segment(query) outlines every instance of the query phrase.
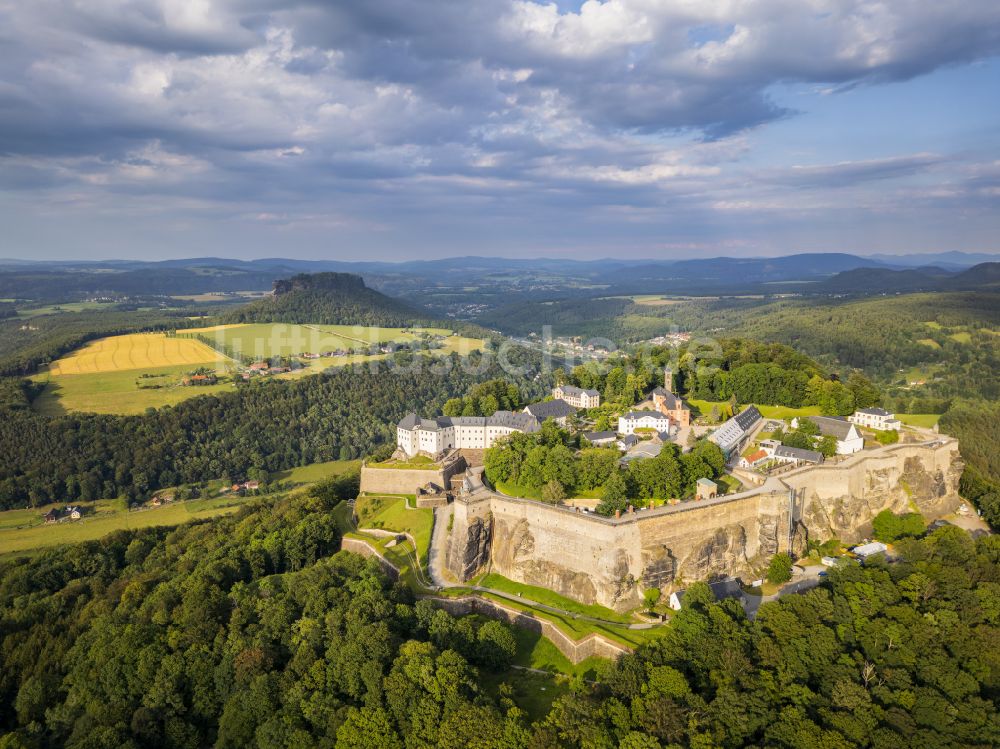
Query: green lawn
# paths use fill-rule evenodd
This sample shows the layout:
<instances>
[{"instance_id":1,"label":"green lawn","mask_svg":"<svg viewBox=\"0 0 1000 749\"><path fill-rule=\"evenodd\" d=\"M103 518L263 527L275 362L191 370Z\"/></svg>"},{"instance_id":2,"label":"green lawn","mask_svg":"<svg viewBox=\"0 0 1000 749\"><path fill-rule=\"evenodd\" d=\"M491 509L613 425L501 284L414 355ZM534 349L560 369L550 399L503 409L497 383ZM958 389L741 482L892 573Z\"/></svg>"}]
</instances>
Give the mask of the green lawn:
<instances>
[{"instance_id":1,"label":"green lawn","mask_svg":"<svg viewBox=\"0 0 1000 749\"><path fill-rule=\"evenodd\" d=\"M931 429L941 419L941 414L896 414L896 418L905 424L912 426Z\"/></svg>"},{"instance_id":2,"label":"green lawn","mask_svg":"<svg viewBox=\"0 0 1000 749\"><path fill-rule=\"evenodd\" d=\"M784 406L757 405L758 409L764 418L785 420L796 417L821 415L820 406L810 406L795 408ZM713 407L717 407L721 416L726 416L729 412L729 403L725 401L716 402L692 399L686 402L698 409L702 416L708 416L711 412Z\"/></svg>"},{"instance_id":3,"label":"green lawn","mask_svg":"<svg viewBox=\"0 0 1000 749\"><path fill-rule=\"evenodd\" d=\"M971 343L971 333L963 331L950 334L949 337L959 343L966 344Z\"/></svg>"},{"instance_id":4,"label":"green lawn","mask_svg":"<svg viewBox=\"0 0 1000 749\"><path fill-rule=\"evenodd\" d=\"M724 473L715 480L719 487L722 494L736 493L743 489L743 484L733 476Z\"/></svg>"},{"instance_id":5,"label":"green lawn","mask_svg":"<svg viewBox=\"0 0 1000 749\"><path fill-rule=\"evenodd\" d=\"M559 674L540 674L520 669L511 669L508 673L498 674L483 670L479 676L480 689L495 700L500 698L500 684L506 684L511 688L510 695L515 704L524 711L531 722L544 719L551 709L553 702L570 690L570 681L566 676ZM514 632L521 631L516 627Z\"/></svg>"},{"instance_id":6,"label":"green lawn","mask_svg":"<svg viewBox=\"0 0 1000 749\"><path fill-rule=\"evenodd\" d=\"M437 463L429 457L421 455L417 455L405 460L390 460L379 463L368 463L367 467L378 469L424 469L431 470L439 467Z\"/></svg>"},{"instance_id":7,"label":"green lawn","mask_svg":"<svg viewBox=\"0 0 1000 749\"><path fill-rule=\"evenodd\" d=\"M355 512L359 519L358 523L360 528L376 528L385 530L409 533L416 540L418 554L423 562L427 560L433 524L433 511L429 509L406 509L407 498L399 496L365 496L357 498L355 505Z\"/></svg>"},{"instance_id":8,"label":"green lawn","mask_svg":"<svg viewBox=\"0 0 1000 749\"><path fill-rule=\"evenodd\" d=\"M613 622L628 623L632 620L628 615L620 614L609 608L595 604L589 605L580 603L545 588L518 583L495 573L490 573L479 581L479 585L515 595L520 595L527 599L572 613L601 619Z\"/></svg>"},{"instance_id":9,"label":"green lawn","mask_svg":"<svg viewBox=\"0 0 1000 749\"><path fill-rule=\"evenodd\" d=\"M158 508L127 512L110 509L111 502L97 503L97 512L85 519L49 524L41 524L26 528L11 528L7 519L7 513L18 513L17 519L23 517L24 510L16 510L0 513L0 555L29 552L47 547L98 539L116 530L148 527L177 525L191 520L209 518L234 512L245 500L231 496L171 503Z\"/></svg>"},{"instance_id":10,"label":"green lawn","mask_svg":"<svg viewBox=\"0 0 1000 749\"><path fill-rule=\"evenodd\" d=\"M526 487L514 483L504 482L497 482L496 489L501 493L514 497L520 497L538 500L542 498L540 490Z\"/></svg>"},{"instance_id":11,"label":"green lawn","mask_svg":"<svg viewBox=\"0 0 1000 749\"><path fill-rule=\"evenodd\" d=\"M313 483L337 475L347 473L360 467L360 460L341 461L337 460L312 464L276 473L272 478L278 481L286 481L297 484Z\"/></svg>"},{"instance_id":12,"label":"green lawn","mask_svg":"<svg viewBox=\"0 0 1000 749\"><path fill-rule=\"evenodd\" d=\"M231 381L205 386L184 386L180 384L184 375L202 365L183 364L142 369L53 376L46 372L32 377L34 381L47 383L44 389L31 405L37 412L50 416L59 415L69 411L125 415L141 414L148 408L158 408L179 403L195 396L234 391L236 387Z\"/></svg>"}]
</instances>

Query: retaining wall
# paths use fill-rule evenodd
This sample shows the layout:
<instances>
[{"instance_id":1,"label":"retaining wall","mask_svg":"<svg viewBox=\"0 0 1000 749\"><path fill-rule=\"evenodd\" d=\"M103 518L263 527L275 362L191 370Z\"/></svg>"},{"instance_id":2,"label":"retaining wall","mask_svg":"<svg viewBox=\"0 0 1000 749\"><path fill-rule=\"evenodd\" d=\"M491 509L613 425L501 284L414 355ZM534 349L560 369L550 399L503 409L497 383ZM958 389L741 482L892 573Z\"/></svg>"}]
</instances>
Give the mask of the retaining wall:
<instances>
[{"instance_id":1,"label":"retaining wall","mask_svg":"<svg viewBox=\"0 0 1000 749\"><path fill-rule=\"evenodd\" d=\"M493 600L474 596L468 596L461 598L432 598L435 604L453 615L482 614L527 629L549 639L565 657L576 665L590 656L613 659L625 654L632 652L631 648L596 633L592 633L576 641L552 623L531 613L507 606Z\"/></svg>"}]
</instances>

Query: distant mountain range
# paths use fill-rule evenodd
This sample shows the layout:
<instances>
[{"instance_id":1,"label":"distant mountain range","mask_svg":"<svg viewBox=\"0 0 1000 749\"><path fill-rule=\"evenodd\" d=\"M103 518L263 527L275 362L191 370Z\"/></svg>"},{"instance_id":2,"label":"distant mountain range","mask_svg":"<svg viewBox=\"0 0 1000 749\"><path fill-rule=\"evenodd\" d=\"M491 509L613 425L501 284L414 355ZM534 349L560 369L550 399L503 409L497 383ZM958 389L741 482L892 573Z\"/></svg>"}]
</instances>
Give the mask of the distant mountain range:
<instances>
[{"instance_id":1,"label":"distant mountain range","mask_svg":"<svg viewBox=\"0 0 1000 749\"><path fill-rule=\"evenodd\" d=\"M680 260L618 259L578 260L544 258L520 259L475 256L401 262L318 260L271 258L246 261L211 257L158 261L62 261L56 262L0 261L0 298L52 300L105 295L176 295L271 289L272 281L302 273L336 272L362 275L369 288L449 315L464 305L482 303L493 306L521 300L647 293L699 294L752 294L784 292L833 294L917 290L964 285L974 289L990 283L989 267L975 278L961 278L967 268L995 265L996 256L950 252L931 255L878 256L866 257L844 253L806 253L764 258L717 257Z\"/></svg>"},{"instance_id":2,"label":"distant mountain range","mask_svg":"<svg viewBox=\"0 0 1000 749\"><path fill-rule=\"evenodd\" d=\"M861 294L896 293L928 291L1000 290L1000 262L985 262L959 272L947 270L934 266L901 270L882 268L860 268L842 272L827 280L815 285L811 291L838 294Z\"/></svg>"}]
</instances>

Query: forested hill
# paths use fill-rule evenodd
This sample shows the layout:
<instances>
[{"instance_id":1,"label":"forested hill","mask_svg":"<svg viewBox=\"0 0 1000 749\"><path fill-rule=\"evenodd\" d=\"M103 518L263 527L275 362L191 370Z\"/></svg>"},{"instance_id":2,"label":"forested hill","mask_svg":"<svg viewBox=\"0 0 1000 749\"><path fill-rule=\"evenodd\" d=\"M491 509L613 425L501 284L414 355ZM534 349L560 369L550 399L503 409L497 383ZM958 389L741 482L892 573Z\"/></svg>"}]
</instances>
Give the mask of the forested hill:
<instances>
[{"instance_id":1,"label":"forested hill","mask_svg":"<svg viewBox=\"0 0 1000 749\"><path fill-rule=\"evenodd\" d=\"M429 322L426 315L397 300L368 288L361 277L354 274L327 272L314 274L300 274L286 280L275 281L273 295L231 311L222 317L223 323L262 323L271 322L364 325L374 325L390 327L406 326L422 322Z\"/></svg>"},{"instance_id":2,"label":"forested hill","mask_svg":"<svg viewBox=\"0 0 1000 749\"><path fill-rule=\"evenodd\" d=\"M557 694L540 694L523 671L508 671L517 643L505 625L472 617L456 619L386 579L375 564L349 553L332 554L339 540L330 502L317 495L248 504L238 514L209 523L127 532L0 564L0 735L1 747L147 748L337 747L341 749L461 748L504 749L707 747L765 747L803 749L1000 746L996 697L1000 682L1000 538L991 535L974 542L960 528L942 528L924 540L901 540L894 549L895 563L839 564L816 589L763 604L752 622L735 600L716 604L706 583L693 583L667 629L638 650ZM534 705L535 723L520 708Z\"/></svg>"}]
</instances>

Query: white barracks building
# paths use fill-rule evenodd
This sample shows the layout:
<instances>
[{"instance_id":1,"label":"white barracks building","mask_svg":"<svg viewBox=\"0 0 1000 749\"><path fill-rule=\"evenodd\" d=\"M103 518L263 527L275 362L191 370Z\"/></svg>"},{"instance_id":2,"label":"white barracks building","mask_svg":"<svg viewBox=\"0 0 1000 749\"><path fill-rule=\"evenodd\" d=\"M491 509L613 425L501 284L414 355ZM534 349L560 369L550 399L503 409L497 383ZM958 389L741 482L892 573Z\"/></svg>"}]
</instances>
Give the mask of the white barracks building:
<instances>
[{"instance_id":1,"label":"white barracks building","mask_svg":"<svg viewBox=\"0 0 1000 749\"><path fill-rule=\"evenodd\" d=\"M497 411L490 417L465 416L422 419L412 412L397 424L397 447L410 457L423 452L434 457L448 449L484 449L492 446L496 439L517 432L537 432L540 428L539 420L529 414L506 411Z\"/></svg>"}]
</instances>

